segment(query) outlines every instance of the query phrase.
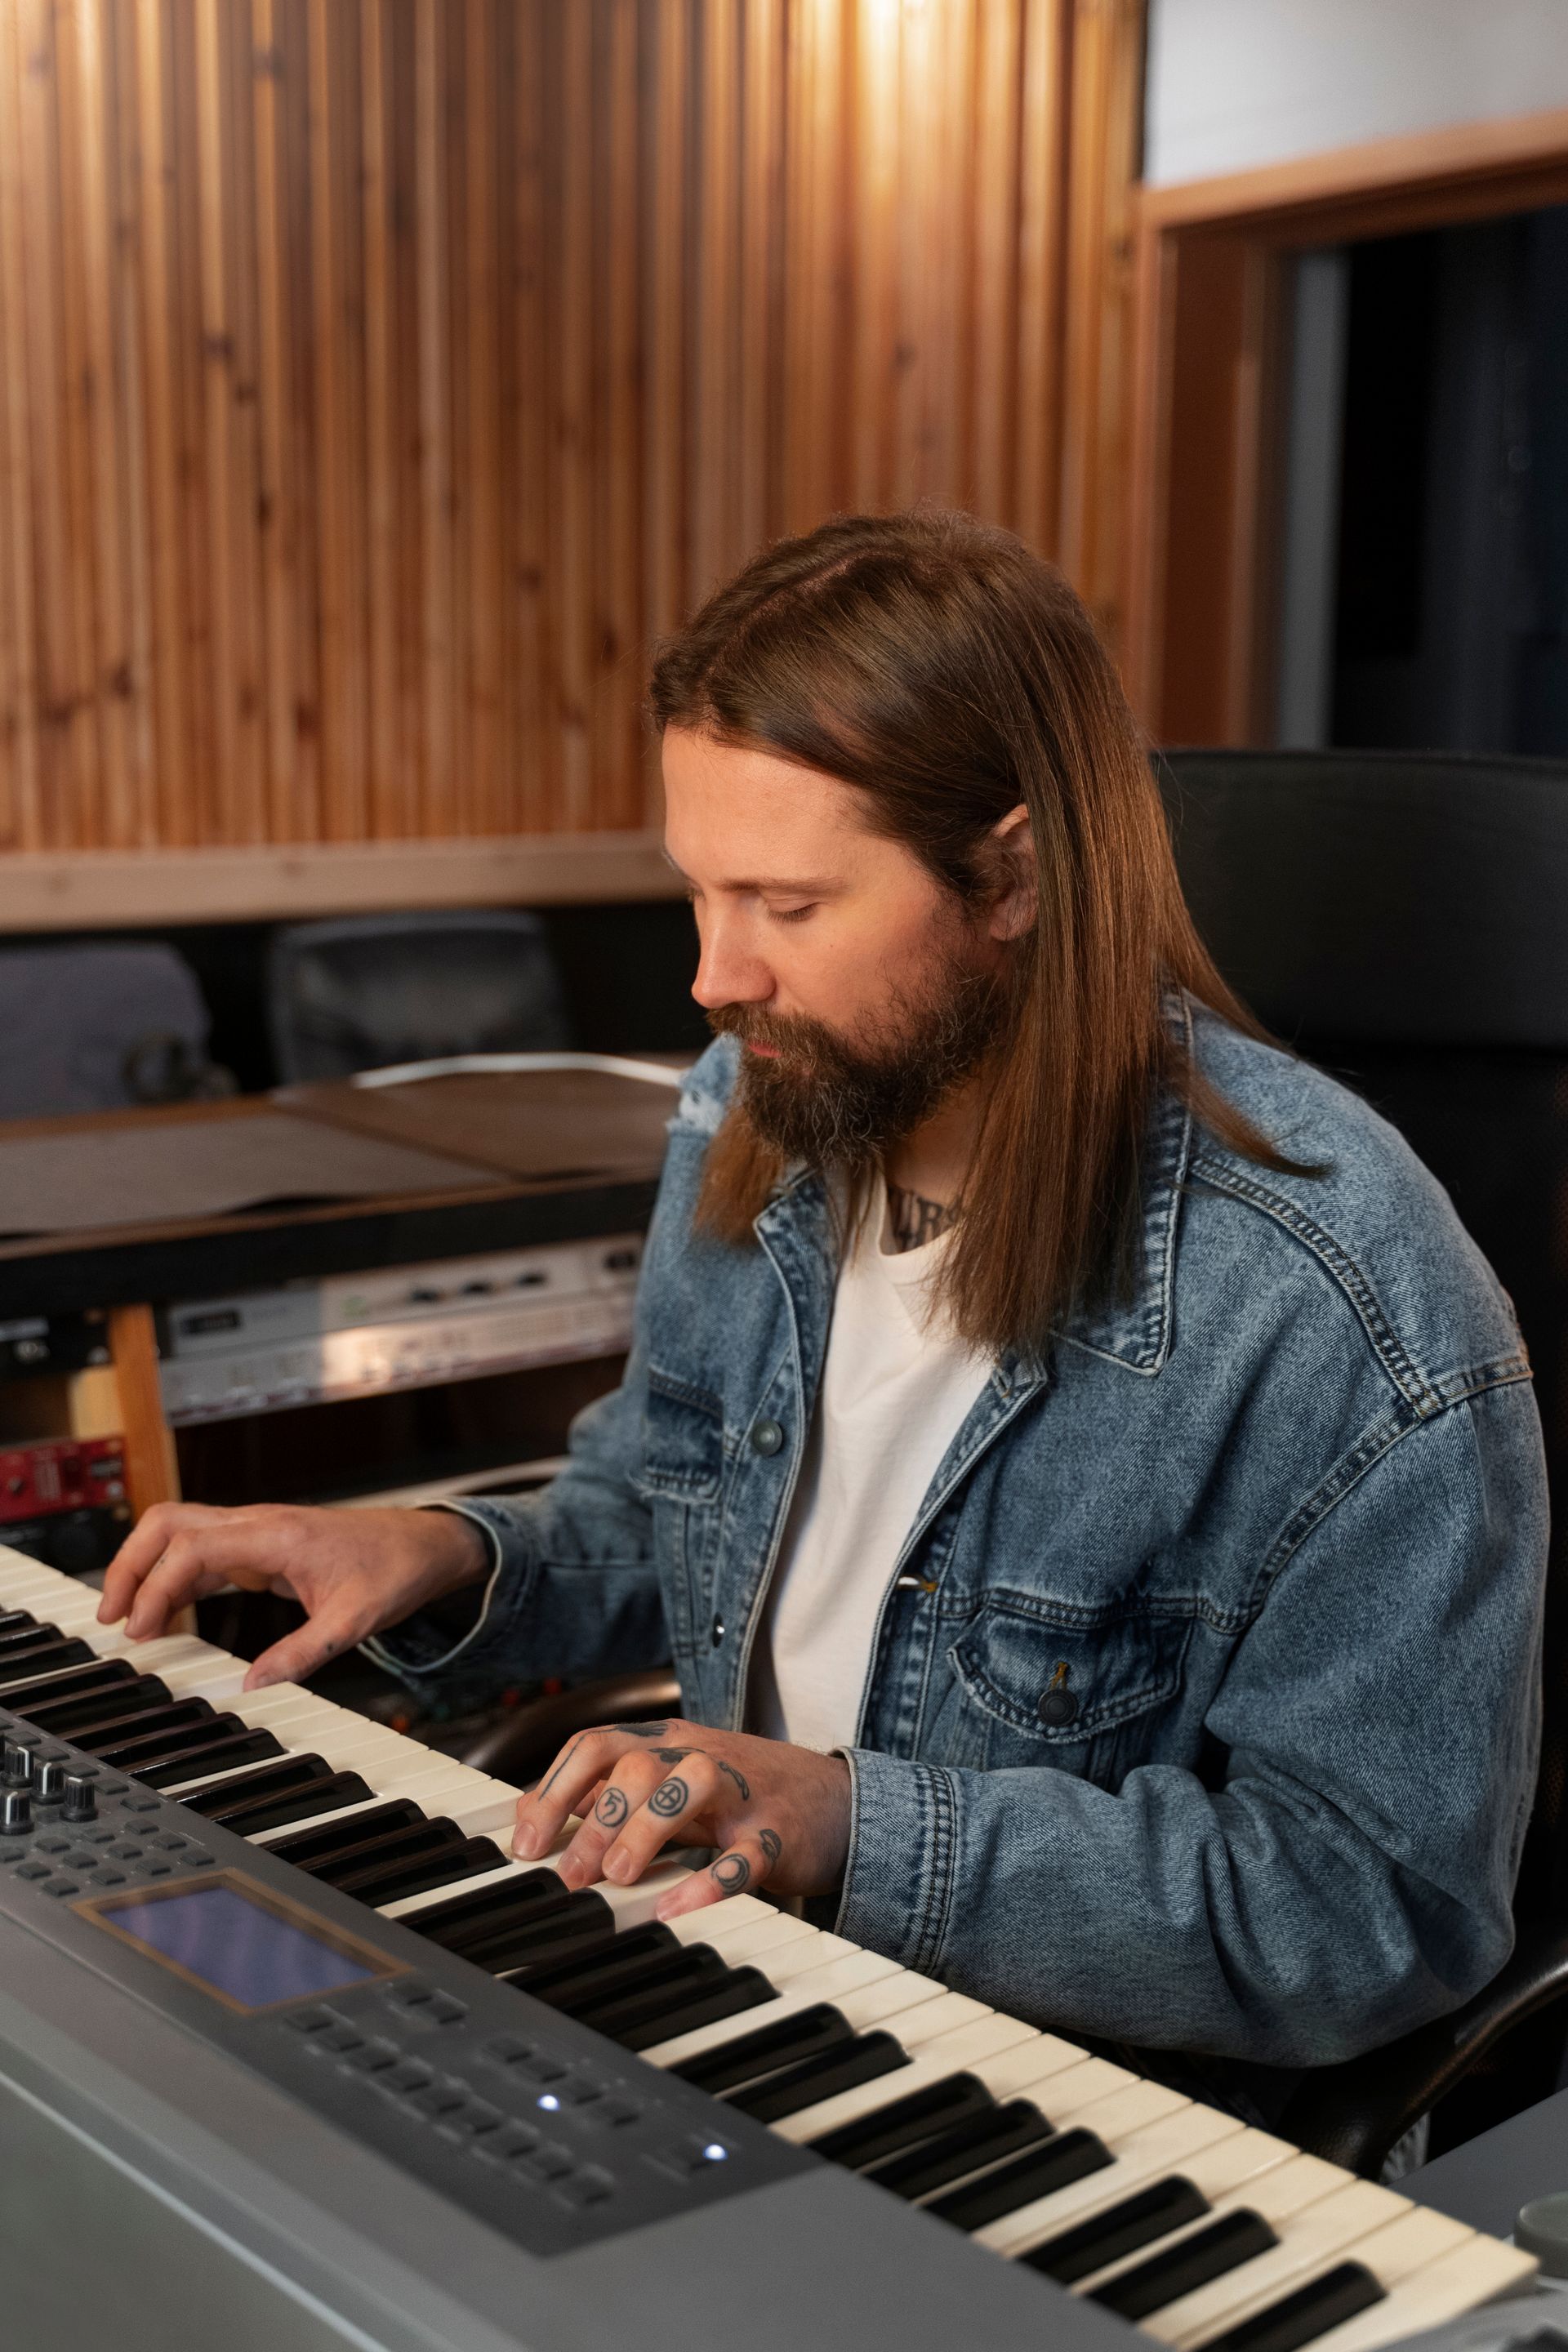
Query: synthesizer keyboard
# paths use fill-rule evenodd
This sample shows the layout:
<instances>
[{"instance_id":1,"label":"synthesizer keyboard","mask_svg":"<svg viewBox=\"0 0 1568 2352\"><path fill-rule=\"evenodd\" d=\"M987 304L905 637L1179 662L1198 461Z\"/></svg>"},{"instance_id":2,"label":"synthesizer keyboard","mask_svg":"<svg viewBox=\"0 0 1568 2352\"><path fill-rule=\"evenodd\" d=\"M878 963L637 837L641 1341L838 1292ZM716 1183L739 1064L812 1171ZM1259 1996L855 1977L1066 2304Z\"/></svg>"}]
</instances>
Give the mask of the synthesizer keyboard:
<instances>
[{"instance_id":1,"label":"synthesizer keyboard","mask_svg":"<svg viewBox=\"0 0 1568 2352\"><path fill-rule=\"evenodd\" d=\"M684 1865L665 1864L634 1887L566 1891L551 1867L505 1854L518 1790L292 1685L245 1696L245 1663L192 1636L134 1645L96 1622L97 1593L15 1552L0 1553L0 2176L37 2185L0 2203L5 2278L38 2278L24 2341L73 2347L100 2319L136 2347L135 2262L152 2266L150 2346L574 2347L865 2346L1133 2347L1132 2327L1179 2352L1368 2352L1530 2287L1535 2264L1512 2248L747 1895L661 1926L653 1906ZM116 2259L98 2267L80 2250L106 2231Z\"/></svg>"}]
</instances>

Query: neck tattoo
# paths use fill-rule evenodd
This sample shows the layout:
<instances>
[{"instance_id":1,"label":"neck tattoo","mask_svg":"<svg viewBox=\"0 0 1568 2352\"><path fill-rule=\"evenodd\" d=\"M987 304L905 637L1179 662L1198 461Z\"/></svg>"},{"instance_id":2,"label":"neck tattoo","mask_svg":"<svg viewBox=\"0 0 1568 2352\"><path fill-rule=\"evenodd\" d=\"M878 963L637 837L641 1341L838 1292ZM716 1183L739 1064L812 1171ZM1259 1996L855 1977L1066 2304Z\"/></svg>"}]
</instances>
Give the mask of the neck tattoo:
<instances>
[{"instance_id":1,"label":"neck tattoo","mask_svg":"<svg viewBox=\"0 0 1568 2352\"><path fill-rule=\"evenodd\" d=\"M921 1247L946 1231L954 1221L955 1213L953 1207L889 1185L888 1191L890 1226L895 1247L900 1254Z\"/></svg>"}]
</instances>

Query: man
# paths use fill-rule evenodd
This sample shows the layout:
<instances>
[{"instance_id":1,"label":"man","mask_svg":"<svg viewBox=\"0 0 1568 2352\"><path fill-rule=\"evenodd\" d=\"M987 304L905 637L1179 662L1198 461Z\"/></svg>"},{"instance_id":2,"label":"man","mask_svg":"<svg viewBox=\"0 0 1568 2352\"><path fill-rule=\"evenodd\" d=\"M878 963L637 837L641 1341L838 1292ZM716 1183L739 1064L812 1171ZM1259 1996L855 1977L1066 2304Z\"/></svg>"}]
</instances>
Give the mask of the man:
<instances>
[{"instance_id":1,"label":"man","mask_svg":"<svg viewBox=\"0 0 1568 2352\"><path fill-rule=\"evenodd\" d=\"M953 515L839 521L759 557L661 654L654 677L672 859L690 887L702 949L695 991L720 1037L689 1078L673 1127L624 1385L578 1421L572 1465L541 1498L424 1513L163 1508L146 1517L110 1572L102 1614L151 1636L176 1605L227 1581L295 1593L310 1619L256 1664L254 1686L366 1640L415 1685L629 1669L674 1654L689 1719L583 1735L519 1807L517 1851L537 1856L581 1812L562 1871L571 1883L636 1879L672 1840L711 1853L661 1904L667 1916L750 1886L833 1900L843 1933L1016 2015L1114 2040L1294 2069L1370 2048L1467 1997L1502 1962L1535 1755L1545 1482L1526 1358L1508 1304L1433 1180L1363 1103L1260 1037L1194 935L1135 727L1081 606L1018 541Z\"/></svg>"}]
</instances>

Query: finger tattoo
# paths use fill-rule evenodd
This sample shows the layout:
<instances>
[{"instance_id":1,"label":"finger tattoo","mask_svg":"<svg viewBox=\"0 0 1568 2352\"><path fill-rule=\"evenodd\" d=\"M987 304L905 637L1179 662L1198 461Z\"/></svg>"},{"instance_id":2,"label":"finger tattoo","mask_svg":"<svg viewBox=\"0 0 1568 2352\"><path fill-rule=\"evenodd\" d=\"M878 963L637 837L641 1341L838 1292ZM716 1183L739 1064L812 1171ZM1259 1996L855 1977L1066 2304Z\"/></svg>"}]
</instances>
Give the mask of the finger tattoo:
<instances>
[{"instance_id":1,"label":"finger tattoo","mask_svg":"<svg viewBox=\"0 0 1568 2352\"><path fill-rule=\"evenodd\" d=\"M662 1818L673 1818L684 1810L689 1800L689 1785L678 1776L672 1775L655 1790L648 1801L649 1810Z\"/></svg>"},{"instance_id":2,"label":"finger tattoo","mask_svg":"<svg viewBox=\"0 0 1568 2352\"><path fill-rule=\"evenodd\" d=\"M610 1786L605 1789L595 1809L595 1819L607 1829L616 1829L626 1820L629 1809L628 1801L624 1791L617 1787Z\"/></svg>"},{"instance_id":3,"label":"finger tattoo","mask_svg":"<svg viewBox=\"0 0 1568 2352\"><path fill-rule=\"evenodd\" d=\"M668 1733L669 1726L668 1719L660 1722L632 1724L623 1724L614 1727L629 1735L641 1738L658 1738L665 1737Z\"/></svg>"},{"instance_id":4,"label":"finger tattoo","mask_svg":"<svg viewBox=\"0 0 1568 2352\"><path fill-rule=\"evenodd\" d=\"M782 1840L777 1832L765 1826L757 1832L758 1842L763 1849L770 1873L776 1866L782 1853Z\"/></svg>"},{"instance_id":5,"label":"finger tattoo","mask_svg":"<svg viewBox=\"0 0 1568 2352\"><path fill-rule=\"evenodd\" d=\"M655 1759L672 1764L683 1760L696 1750L687 1748L666 1748L652 1750Z\"/></svg>"},{"instance_id":6,"label":"finger tattoo","mask_svg":"<svg viewBox=\"0 0 1568 2352\"><path fill-rule=\"evenodd\" d=\"M750 1861L741 1853L731 1852L722 1855L710 1866L710 1875L721 1887L727 1895L741 1893L750 1882L752 1874Z\"/></svg>"},{"instance_id":7,"label":"finger tattoo","mask_svg":"<svg viewBox=\"0 0 1568 2352\"><path fill-rule=\"evenodd\" d=\"M543 1785L536 1793L541 1798L546 1795L571 1761L577 1747L585 1734L579 1734L565 1750Z\"/></svg>"},{"instance_id":8,"label":"finger tattoo","mask_svg":"<svg viewBox=\"0 0 1568 2352\"><path fill-rule=\"evenodd\" d=\"M727 1776L735 1785L742 1800L749 1801L752 1794L747 1780L736 1768L723 1759L717 1759L717 1769Z\"/></svg>"}]
</instances>

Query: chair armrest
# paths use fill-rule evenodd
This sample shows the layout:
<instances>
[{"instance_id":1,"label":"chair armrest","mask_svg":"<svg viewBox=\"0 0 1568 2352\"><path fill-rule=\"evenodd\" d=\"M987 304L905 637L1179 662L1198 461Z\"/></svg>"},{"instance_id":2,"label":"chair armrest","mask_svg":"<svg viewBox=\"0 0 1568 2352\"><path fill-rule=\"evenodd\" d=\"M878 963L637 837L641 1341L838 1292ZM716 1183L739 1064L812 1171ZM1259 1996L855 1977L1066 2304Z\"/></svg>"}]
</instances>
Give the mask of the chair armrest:
<instances>
[{"instance_id":1,"label":"chair armrest","mask_svg":"<svg viewBox=\"0 0 1568 2352\"><path fill-rule=\"evenodd\" d=\"M581 1685L526 1703L483 1733L463 1755L466 1764L523 1787L545 1769L566 1740L579 1731L598 1725L655 1718L679 1713L682 1702L679 1684L672 1667L660 1666Z\"/></svg>"},{"instance_id":2,"label":"chair armrest","mask_svg":"<svg viewBox=\"0 0 1568 2352\"><path fill-rule=\"evenodd\" d=\"M1305 2150L1373 2178L1397 2140L1508 2032L1568 1993L1568 1926L1521 1920L1514 1952L1490 1983L1466 2005L1377 2052L1308 2075L1288 2103L1279 2126L1279 2133Z\"/></svg>"}]
</instances>

